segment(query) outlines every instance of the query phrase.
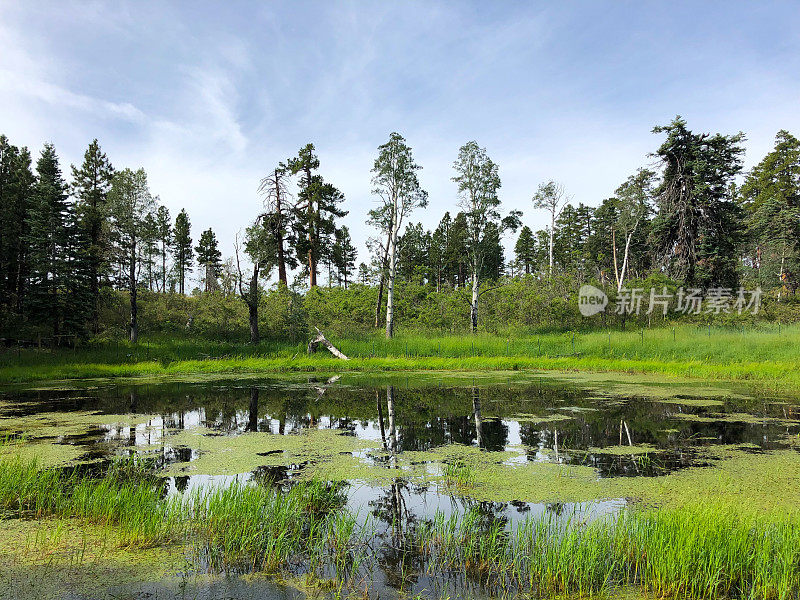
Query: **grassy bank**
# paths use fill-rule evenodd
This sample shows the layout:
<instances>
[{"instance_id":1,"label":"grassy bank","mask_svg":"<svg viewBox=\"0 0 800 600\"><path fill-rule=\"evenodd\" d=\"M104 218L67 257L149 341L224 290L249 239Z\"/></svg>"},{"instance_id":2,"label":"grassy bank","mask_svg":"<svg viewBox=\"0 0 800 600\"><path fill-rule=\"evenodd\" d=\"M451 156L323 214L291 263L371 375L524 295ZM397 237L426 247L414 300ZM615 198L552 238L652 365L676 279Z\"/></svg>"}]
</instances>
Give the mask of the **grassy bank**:
<instances>
[{"instance_id":1,"label":"grassy bank","mask_svg":"<svg viewBox=\"0 0 800 600\"><path fill-rule=\"evenodd\" d=\"M604 331L501 338L496 336L437 337L417 334L402 335L392 340L373 338L332 340L352 359L346 362L334 359L325 352L308 357L304 346L270 342L259 345L231 344L197 340L147 340L137 345L115 344L82 349L50 352L31 350L4 353L0 366L0 383L81 378L182 375L215 373L331 371L468 370L515 370L540 369L662 374L668 376L741 381L755 381L800 388L800 327L776 327L748 329L683 327L675 329L645 329L634 331Z\"/></svg>"},{"instance_id":2,"label":"grassy bank","mask_svg":"<svg viewBox=\"0 0 800 600\"><path fill-rule=\"evenodd\" d=\"M528 518L511 531L502 520L488 519L476 509L445 516L439 513L409 528L397 530L392 543L405 552L420 571L460 573L467 579L475 578L503 591L533 592L537 595L609 593L623 586L643 589L659 595L695 598L730 597L791 598L800 593L800 526L787 516L751 516L712 503L701 508L627 509L617 516L588 521L576 516L550 514ZM4 460L0 466L0 505L8 516L75 518L116 531L119 543L144 548L162 544L184 544L213 569L278 571L288 567L332 577L337 585L362 589L381 559L382 546L373 535L373 524L360 525L344 508L341 487L313 480L285 491L266 485L235 483L228 487L195 490L184 495L163 496L160 482L138 463L122 463L98 478L39 469L34 461Z\"/></svg>"}]
</instances>

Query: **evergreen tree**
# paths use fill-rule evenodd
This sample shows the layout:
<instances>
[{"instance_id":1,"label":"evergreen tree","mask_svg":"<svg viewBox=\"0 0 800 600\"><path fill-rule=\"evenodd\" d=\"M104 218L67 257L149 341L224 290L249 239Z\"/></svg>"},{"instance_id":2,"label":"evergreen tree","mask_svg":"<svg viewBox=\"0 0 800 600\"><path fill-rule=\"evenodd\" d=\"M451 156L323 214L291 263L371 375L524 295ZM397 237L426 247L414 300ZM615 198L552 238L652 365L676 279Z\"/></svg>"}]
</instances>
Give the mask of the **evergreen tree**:
<instances>
[{"instance_id":1,"label":"evergreen tree","mask_svg":"<svg viewBox=\"0 0 800 600\"><path fill-rule=\"evenodd\" d=\"M130 342L138 342L137 272L139 247L146 218L155 208L155 203L148 186L146 172L142 169L135 171L125 169L116 173L112 181L112 187L109 193L109 203L111 219L122 254L126 257L127 267L127 285L129 290L130 308Z\"/></svg>"},{"instance_id":2,"label":"evergreen tree","mask_svg":"<svg viewBox=\"0 0 800 600\"><path fill-rule=\"evenodd\" d=\"M167 274L166 262L168 251L172 244L172 232L171 217L168 208L160 204L156 211L155 220L156 218L156 226L160 248L161 267L159 272L161 284L161 293L166 292Z\"/></svg>"},{"instance_id":3,"label":"evergreen tree","mask_svg":"<svg viewBox=\"0 0 800 600\"><path fill-rule=\"evenodd\" d=\"M276 254L275 239L264 225L262 217L258 217L252 225L247 228L244 239L244 251L249 256L252 266L252 274L246 281L242 271L238 238L235 244L235 249L237 273L237 284L239 295L248 308L250 343L257 344L260 340L259 321L258 317L261 294L260 278L268 276L274 263Z\"/></svg>"},{"instance_id":4,"label":"evergreen tree","mask_svg":"<svg viewBox=\"0 0 800 600\"><path fill-rule=\"evenodd\" d=\"M173 230L173 255L179 287L179 294L185 294L185 282L187 273L191 271L191 266L193 262L191 231L191 224L185 209L182 209L176 218Z\"/></svg>"},{"instance_id":5,"label":"evergreen tree","mask_svg":"<svg viewBox=\"0 0 800 600\"><path fill-rule=\"evenodd\" d=\"M430 236L430 241L428 253L428 261L430 272L430 279L435 283L436 291L440 291L443 283L448 280L447 273L447 253L449 237L451 232L452 220L448 211L446 212L433 232Z\"/></svg>"},{"instance_id":6,"label":"evergreen tree","mask_svg":"<svg viewBox=\"0 0 800 600\"><path fill-rule=\"evenodd\" d=\"M531 273L534 265L535 257L535 239L532 231L528 226L524 226L521 230L519 237L515 245L515 252L516 258L521 268L523 268L526 275Z\"/></svg>"},{"instance_id":7,"label":"evergreen tree","mask_svg":"<svg viewBox=\"0 0 800 600\"><path fill-rule=\"evenodd\" d=\"M29 269L25 311L31 321L38 325L49 324L53 334L58 335L63 317L63 304L59 293L64 291L66 282L69 206L67 202L67 185L63 178L55 150L52 144L46 143L36 164L36 179L33 189L32 201L26 220Z\"/></svg>"},{"instance_id":8,"label":"evergreen tree","mask_svg":"<svg viewBox=\"0 0 800 600\"><path fill-rule=\"evenodd\" d=\"M221 259L222 255L218 248L218 242L212 229L210 228L202 232L198 245L195 249L198 264L203 268L203 279L206 292L216 289L220 269L222 265Z\"/></svg>"},{"instance_id":9,"label":"evergreen tree","mask_svg":"<svg viewBox=\"0 0 800 600\"><path fill-rule=\"evenodd\" d=\"M495 222L489 222L486 226L484 235L481 241L482 249L481 251L484 257L482 265L481 279L487 281L497 281L502 277L504 269L504 254L501 239L501 225Z\"/></svg>"},{"instance_id":10,"label":"evergreen tree","mask_svg":"<svg viewBox=\"0 0 800 600\"><path fill-rule=\"evenodd\" d=\"M574 276L580 274L582 267L583 245L584 241L582 237L583 224L578 217L577 209L570 204L566 204L556 220L554 243L554 258L556 263L561 270Z\"/></svg>"},{"instance_id":11,"label":"evergreen tree","mask_svg":"<svg viewBox=\"0 0 800 600\"><path fill-rule=\"evenodd\" d=\"M156 271L156 256L159 251L159 235L157 218L155 212L149 212L145 217L142 224L141 233L140 256L140 264L146 273L147 289L151 292L157 283L158 275Z\"/></svg>"},{"instance_id":12,"label":"evergreen tree","mask_svg":"<svg viewBox=\"0 0 800 600\"><path fill-rule=\"evenodd\" d=\"M668 136L656 153L664 168L662 183L656 191L658 213L653 223L652 236L660 263L671 277L682 280L687 284L703 287L719 286L734 287L738 282L737 271L738 250L742 239L742 211L731 195L731 183L742 167L742 133L730 136L692 133L682 118L677 117L668 125L654 128L653 133L664 133Z\"/></svg>"},{"instance_id":13,"label":"evergreen tree","mask_svg":"<svg viewBox=\"0 0 800 600\"><path fill-rule=\"evenodd\" d=\"M592 231L586 242L586 250L595 269L595 275L599 280L601 284L606 285L613 276L614 272L614 254L616 246L616 225L619 218L619 203L617 198L608 198L603 200L594 212L591 225Z\"/></svg>"},{"instance_id":14,"label":"evergreen tree","mask_svg":"<svg viewBox=\"0 0 800 600\"><path fill-rule=\"evenodd\" d=\"M69 204L65 221L66 235L66 243L64 249L64 274L60 294L60 303L62 308L64 332L83 337L89 326L94 333L98 330L95 318L94 290L95 272L93 268L92 240L74 204Z\"/></svg>"},{"instance_id":15,"label":"evergreen tree","mask_svg":"<svg viewBox=\"0 0 800 600\"><path fill-rule=\"evenodd\" d=\"M468 246L469 242L467 218L464 212L459 212L453 220L446 250L446 259L450 281L452 286L465 286L470 276L470 262Z\"/></svg>"},{"instance_id":16,"label":"evergreen tree","mask_svg":"<svg viewBox=\"0 0 800 600\"><path fill-rule=\"evenodd\" d=\"M93 331L97 334L98 328L99 292L101 280L105 274L106 265L108 260L107 219L107 198L113 175L113 168L107 157L101 150L97 139L93 139L84 154L84 160L80 168L72 167L72 192L76 199L76 210L78 215L80 228L84 231L88 239L88 260L89 264L91 321Z\"/></svg>"},{"instance_id":17,"label":"evergreen tree","mask_svg":"<svg viewBox=\"0 0 800 600\"><path fill-rule=\"evenodd\" d=\"M28 265L27 227L28 213L31 206L34 176L31 170L31 157L26 147L18 148L12 145L5 136L0 135L0 214L2 218L0 222L0 318L5 310L10 315L19 315L22 309ZM18 319L12 316L10 324L18 323Z\"/></svg>"},{"instance_id":18,"label":"evergreen tree","mask_svg":"<svg viewBox=\"0 0 800 600\"><path fill-rule=\"evenodd\" d=\"M298 157L291 158L288 162L288 169L294 175L300 175L298 201L293 210L294 216L293 222L295 229L295 252L300 262L305 261L310 287L317 286L318 264L332 252L332 239L336 231L335 219L345 216L347 212L338 207L344 200L343 194L331 184L325 182L321 176L313 173L319 168L319 161L314 152L314 144L308 144L299 150Z\"/></svg>"},{"instance_id":19,"label":"evergreen tree","mask_svg":"<svg viewBox=\"0 0 800 600\"><path fill-rule=\"evenodd\" d=\"M350 280L351 282L357 256L357 250L353 245L349 230L345 225L335 231L335 241L332 256L332 261L337 271L338 279L344 283L346 289Z\"/></svg>"},{"instance_id":20,"label":"evergreen tree","mask_svg":"<svg viewBox=\"0 0 800 600\"><path fill-rule=\"evenodd\" d=\"M782 284L800 271L800 141L784 129L776 134L775 147L748 174L740 190L740 195L748 214L748 223L750 230L750 242L753 247L753 255L751 262L758 274L767 273L765 281L776 280Z\"/></svg>"},{"instance_id":21,"label":"evergreen tree","mask_svg":"<svg viewBox=\"0 0 800 600\"><path fill-rule=\"evenodd\" d=\"M285 164L281 163L262 179L259 190L264 195L266 211L263 215L264 224L270 234L274 236L279 280L284 286L288 285L287 274L287 264L294 269L298 263L292 256L287 254L285 246L287 242L291 245L295 244L292 234L291 221L291 213L287 203L289 170Z\"/></svg>"},{"instance_id":22,"label":"evergreen tree","mask_svg":"<svg viewBox=\"0 0 800 600\"><path fill-rule=\"evenodd\" d=\"M421 223L413 224L407 226L405 231L398 241L398 255L397 274L402 280L423 284L429 279L428 265L431 241L431 236L430 232L425 231Z\"/></svg>"}]
</instances>

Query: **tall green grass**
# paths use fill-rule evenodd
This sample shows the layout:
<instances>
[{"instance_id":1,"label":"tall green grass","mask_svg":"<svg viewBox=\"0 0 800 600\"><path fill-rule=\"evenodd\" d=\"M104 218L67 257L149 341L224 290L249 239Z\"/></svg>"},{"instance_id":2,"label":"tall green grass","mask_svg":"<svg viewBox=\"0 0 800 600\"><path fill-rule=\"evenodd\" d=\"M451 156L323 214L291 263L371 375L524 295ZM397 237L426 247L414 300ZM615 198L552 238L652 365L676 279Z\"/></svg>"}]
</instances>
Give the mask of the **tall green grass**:
<instances>
[{"instance_id":1,"label":"tall green grass","mask_svg":"<svg viewBox=\"0 0 800 600\"><path fill-rule=\"evenodd\" d=\"M616 515L589 520L581 513L530 517L512 530L501 520L476 508L447 516L441 513L410 527L399 543L417 569L433 574L457 573L497 591L548 597L558 594L586 596L629 587L648 591L660 597L789 599L800 597L800 525L793 517L761 516L724 506L709 506L662 509L629 508ZM317 481L306 482L285 490L239 482L226 487L198 488L183 495L165 496L163 486L154 481L146 467L134 462L120 463L100 476L39 469L37 463L5 458L0 463L0 506L8 516L77 518L121 531L120 543L145 546L177 542L195 550L199 565L220 571L281 570L333 576L338 585L363 584L382 559L386 549L369 522L360 526L354 515L343 509L344 491L340 486Z\"/></svg>"},{"instance_id":2,"label":"tall green grass","mask_svg":"<svg viewBox=\"0 0 800 600\"><path fill-rule=\"evenodd\" d=\"M502 338L491 335L438 337L411 333L387 341L379 336L332 340L352 359L343 363L324 352L308 357L303 346L268 341L261 345L227 344L190 340L104 346L65 352L27 351L0 355L0 382L17 382L50 379L188 374L351 370L370 371L401 370L499 370L554 369L656 373L675 376L774 382L795 387L800 386L800 327L764 327L756 329L710 328L683 326L676 329L647 329L632 331L597 331Z\"/></svg>"},{"instance_id":3,"label":"tall green grass","mask_svg":"<svg viewBox=\"0 0 800 600\"><path fill-rule=\"evenodd\" d=\"M788 520L769 521L732 512L729 508L691 507L682 509L625 510L617 517L585 522L576 515L571 519L549 515L528 519L511 533L496 521L486 522L477 509L448 517L438 513L430 523L418 529L414 542L418 550L428 558L427 569L431 572L461 570L465 574L495 581L499 588L536 591L541 597L556 594L590 595L624 587L642 588L660 597L715 598L723 597L779 599L796 598L800 592L800 525Z\"/></svg>"}]
</instances>

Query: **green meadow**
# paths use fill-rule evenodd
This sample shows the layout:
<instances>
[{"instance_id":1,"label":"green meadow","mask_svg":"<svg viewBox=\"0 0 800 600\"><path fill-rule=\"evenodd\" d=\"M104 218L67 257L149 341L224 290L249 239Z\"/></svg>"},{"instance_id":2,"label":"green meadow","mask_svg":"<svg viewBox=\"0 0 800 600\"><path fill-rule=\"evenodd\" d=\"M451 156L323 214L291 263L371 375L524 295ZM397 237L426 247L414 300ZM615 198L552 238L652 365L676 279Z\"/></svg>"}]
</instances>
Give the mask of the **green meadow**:
<instances>
[{"instance_id":1,"label":"green meadow","mask_svg":"<svg viewBox=\"0 0 800 600\"><path fill-rule=\"evenodd\" d=\"M265 342L257 345L212 342L192 339L146 339L137 344L119 343L103 344L71 350L44 350L28 349L4 354L0 363L0 383L48 380L114 377L159 376L222 373L257 373L361 371L369 372L414 370L451 371L495 371L548 370L635 373L651 373L672 377L755 382L789 388L800 388L800 327L776 325L758 328L681 326L673 328L571 332L516 336L478 335L445 336L419 333L402 333L390 340L377 336L331 339L351 360L345 361L334 358L324 350L309 357L304 344Z\"/></svg>"}]
</instances>

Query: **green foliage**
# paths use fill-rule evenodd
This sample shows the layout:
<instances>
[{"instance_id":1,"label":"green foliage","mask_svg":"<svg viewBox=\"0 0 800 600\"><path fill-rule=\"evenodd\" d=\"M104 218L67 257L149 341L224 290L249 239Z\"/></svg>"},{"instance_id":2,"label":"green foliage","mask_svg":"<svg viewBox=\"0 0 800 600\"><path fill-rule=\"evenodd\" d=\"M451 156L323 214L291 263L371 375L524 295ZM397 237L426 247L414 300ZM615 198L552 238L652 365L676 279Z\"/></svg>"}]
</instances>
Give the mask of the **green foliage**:
<instances>
[{"instance_id":1,"label":"green foliage","mask_svg":"<svg viewBox=\"0 0 800 600\"><path fill-rule=\"evenodd\" d=\"M297 202L293 208L293 217L295 253L299 263L304 264L309 276L309 287L317 285L318 264L331 255L332 245L331 241L336 231L335 219L345 216L348 212L338 207L344 200L344 195L333 185L324 181L322 176L314 173L319 167L319 160L314 153L314 144L308 144L299 150L298 157L290 158L287 164L292 175L300 175L299 187Z\"/></svg>"},{"instance_id":2,"label":"green foliage","mask_svg":"<svg viewBox=\"0 0 800 600\"><path fill-rule=\"evenodd\" d=\"M203 279L206 292L217 288L222 255L218 248L218 244L214 231L210 228L202 232L198 245L195 249L198 264L203 268Z\"/></svg>"},{"instance_id":3,"label":"green foliage","mask_svg":"<svg viewBox=\"0 0 800 600\"><path fill-rule=\"evenodd\" d=\"M515 254L520 270L524 270L524 274L529 275L536 261L536 240L531 229L527 226L523 226L521 230L514 249Z\"/></svg>"},{"instance_id":4,"label":"green foliage","mask_svg":"<svg viewBox=\"0 0 800 600\"><path fill-rule=\"evenodd\" d=\"M732 179L741 171L744 135L740 133L732 136L693 133L682 118L677 117L668 125L654 128L653 133L664 133L668 136L656 152L663 165L663 179L656 192L659 211L653 223L652 236L656 247L660 265L664 266L670 276L704 288L715 285L733 287L738 283L737 268L738 251L742 240L742 213L731 192Z\"/></svg>"},{"instance_id":5,"label":"green foliage","mask_svg":"<svg viewBox=\"0 0 800 600\"><path fill-rule=\"evenodd\" d=\"M391 541L409 555L419 572L456 574L466 580L477 577L506 592L578 596L615 593L624 588L637 589L664 597L705 598L791 598L800 593L800 529L795 516L782 514L763 516L748 510L706 503L702 506L641 508L629 507L616 514L589 519L582 512L564 513L563 507L551 504L543 515L527 517L514 527L482 510L480 505L407 523L404 535ZM344 506L346 497L343 485L315 480L299 482L285 490L273 485L236 482L223 486L201 486L182 494L165 496L164 483L141 461L121 461L95 478L75 471L39 470L37 463L7 458L0 463L0 507L13 514L40 518L52 516L105 527L122 545L142 548L173 543L200 556L211 570L273 572L303 566L307 572L331 575L340 587L355 581L358 588L372 569L378 567L385 549L371 523L362 524ZM452 464L445 468L446 482L458 491L468 491L475 480L468 465Z\"/></svg>"},{"instance_id":6,"label":"green foliage","mask_svg":"<svg viewBox=\"0 0 800 600\"><path fill-rule=\"evenodd\" d=\"M185 285L186 275L191 269L193 262L191 227L190 220L184 208L177 215L172 233L172 248L175 264L175 268L178 279L178 290L181 294L185 293Z\"/></svg>"},{"instance_id":7,"label":"green foliage","mask_svg":"<svg viewBox=\"0 0 800 600\"><path fill-rule=\"evenodd\" d=\"M748 175L739 192L748 214L749 233L747 262L762 285L789 284L795 286L800 265L800 141L783 129L776 134L775 147Z\"/></svg>"},{"instance_id":8,"label":"green foliage","mask_svg":"<svg viewBox=\"0 0 800 600\"><path fill-rule=\"evenodd\" d=\"M110 261L110 247L107 203L114 173L112 165L99 146L98 139L93 139L84 154L84 160L79 169L72 165L72 192L76 199L76 211L81 234L88 238L87 258L88 264L88 275L90 279L89 298L93 328L96 333L99 326L98 319L99 288L101 279L107 275Z\"/></svg>"},{"instance_id":9,"label":"green foliage","mask_svg":"<svg viewBox=\"0 0 800 600\"><path fill-rule=\"evenodd\" d=\"M20 315L28 267L28 248L26 242L28 213L32 201L31 194L35 178L31 170L31 156L26 148L18 148L10 143L6 136L0 134L0 212L3 216L0 226L0 319L5 315Z\"/></svg>"}]
</instances>

